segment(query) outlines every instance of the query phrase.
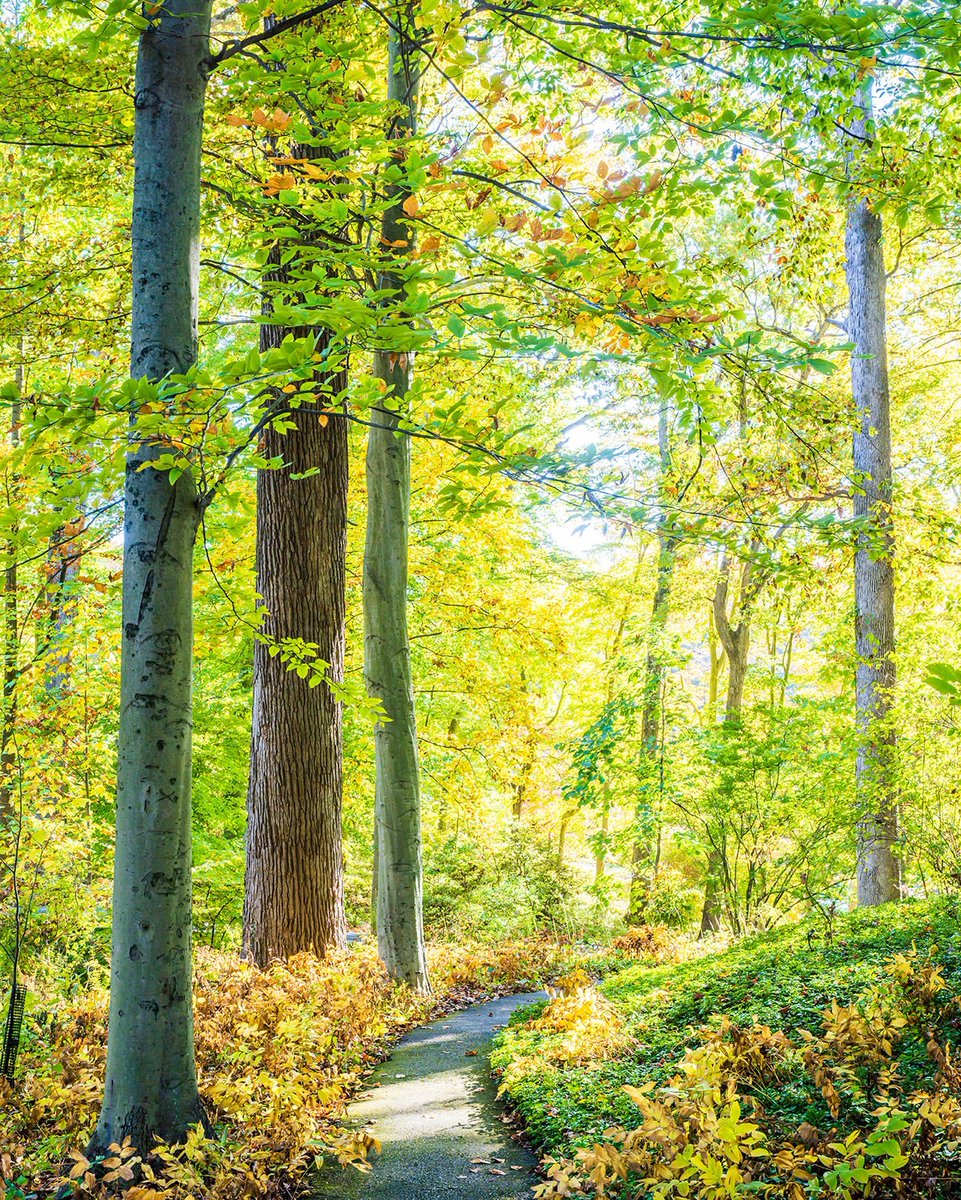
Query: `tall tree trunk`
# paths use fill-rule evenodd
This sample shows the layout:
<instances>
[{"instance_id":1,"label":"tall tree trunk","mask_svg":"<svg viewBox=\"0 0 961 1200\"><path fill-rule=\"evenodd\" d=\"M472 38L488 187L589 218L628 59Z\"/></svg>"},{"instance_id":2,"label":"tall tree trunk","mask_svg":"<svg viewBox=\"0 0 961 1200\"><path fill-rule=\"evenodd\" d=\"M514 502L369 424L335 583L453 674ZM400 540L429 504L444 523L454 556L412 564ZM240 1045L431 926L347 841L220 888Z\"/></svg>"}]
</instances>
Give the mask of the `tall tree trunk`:
<instances>
[{"instance_id":1,"label":"tall tree trunk","mask_svg":"<svg viewBox=\"0 0 961 1200\"><path fill-rule=\"evenodd\" d=\"M291 410L282 392L276 394L275 408L293 425L284 432L266 428L264 455L283 458L284 467L258 471L256 560L258 593L264 608L263 631L267 641L255 643L250 780L248 789L243 946L245 955L260 966L308 949L322 955L326 947L346 945L342 839L342 705L326 681L314 687L286 666L283 653L270 654L271 646L291 637L312 644L335 684L343 680L346 637L345 606L349 445L346 416L335 409L346 386L346 372L330 362L316 377L317 394L330 415ZM296 305L302 298L289 281L298 272L281 244L271 250L264 309L269 313L276 302ZM261 351L279 346L287 335L317 338L317 352L326 360L333 350L325 331L268 324L261 328ZM322 148L298 144L290 152L298 160L322 157Z\"/></svg>"},{"instance_id":2,"label":"tall tree trunk","mask_svg":"<svg viewBox=\"0 0 961 1200\"><path fill-rule=\"evenodd\" d=\"M315 413L291 413L294 428L283 434L267 432L265 456L283 456L284 468L258 471L257 588L266 612L262 630L269 641L255 644L253 711L244 908L244 953L260 966L308 949L321 955L327 946L346 944L341 826L342 782L342 706L325 681L314 688L286 665L281 654L270 655L270 644L293 637L315 645L334 682L343 679L345 642L346 501L348 462L347 421L337 413L322 427ZM263 334L279 343L287 331L268 325ZM335 381L324 381L331 391L340 391Z\"/></svg>"},{"instance_id":3,"label":"tall tree trunk","mask_svg":"<svg viewBox=\"0 0 961 1200\"><path fill-rule=\"evenodd\" d=\"M658 558L654 593L648 630L648 645L642 706L642 753L645 770L651 781L657 775L661 787L663 770L661 738L663 680L664 676L664 637L669 611L675 564L677 540L670 530L670 520L666 511L662 511L658 525ZM629 925L642 922L651 884L648 874L651 852L647 830L643 829L642 806L649 801L651 791L650 787L642 790L636 817L632 849L631 877L627 921ZM662 494L672 467L668 405L664 400L659 417L658 433L660 488Z\"/></svg>"},{"instance_id":4,"label":"tall tree trunk","mask_svg":"<svg viewBox=\"0 0 961 1200\"><path fill-rule=\"evenodd\" d=\"M157 1137L175 1143L204 1118L196 1081L191 993L191 768L192 554L200 516L196 488L189 470L172 482L168 472L151 466L169 447L142 443L134 426L127 460L125 494L122 655L109 1032L104 1102L90 1148L97 1152L129 1136L141 1150L151 1150ZM135 88L133 247L132 376L156 381L189 370L196 360L199 253L200 162L211 0L167 0L155 22L141 34Z\"/></svg>"},{"instance_id":5,"label":"tall tree trunk","mask_svg":"<svg viewBox=\"0 0 961 1200\"><path fill-rule=\"evenodd\" d=\"M882 220L864 200L854 199L848 209L845 244L849 306L848 333L854 345L852 364L852 391L859 418L853 438L854 516L860 523L855 552L856 703L858 738L856 777L859 819L857 833L857 881L859 905L875 905L899 897L899 866L894 850L898 835L895 771L895 734L890 722L893 692L896 683L894 598L891 441ZM867 139L871 105L870 79L863 85L852 133L860 139Z\"/></svg>"},{"instance_id":6,"label":"tall tree trunk","mask_svg":"<svg viewBox=\"0 0 961 1200\"><path fill-rule=\"evenodd\" d=\"M374 352L374 376L382 384L382 403L372 411L366 462L368 505L364 566L365 668L369 693L381 701L387 719L377 723L375 734L375 808L377 828L377 944L391 977L425 994L430 990L423 925L421 819L417 737L407 618L408 553L410 494L410 440L400 427L405 415L412 367L407 354L384 348ZM402 207L412 194L404 173L408 143L415 134L419 72L416 47L408 31L409 13L395 7L389 35L388 98L393 110L390 131L392 166L401 176L386 183L387 205L382 216L382 244L395 259L411 254L414 232ZM378 286L402 303L406 286L397 267L383 271Z\"/></svg>"}]
</instances>

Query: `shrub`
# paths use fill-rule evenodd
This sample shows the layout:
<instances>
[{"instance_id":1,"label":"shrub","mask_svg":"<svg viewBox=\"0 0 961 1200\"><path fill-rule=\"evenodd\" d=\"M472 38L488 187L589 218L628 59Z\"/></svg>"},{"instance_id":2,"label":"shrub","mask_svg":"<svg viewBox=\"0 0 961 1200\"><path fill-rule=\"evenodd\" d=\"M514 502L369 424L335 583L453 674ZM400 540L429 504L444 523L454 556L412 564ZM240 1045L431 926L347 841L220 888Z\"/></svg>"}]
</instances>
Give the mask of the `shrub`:
<instances>
[{"instance_id":1,"label":"shrub","mask_svg":"<svg viewBox=\"0 0 961 1200\"><path fill-rule=\"evenodd\" d=\"M955 899L862 910L839 918L831 938L813 922L755 937L724 951L668 966L636 963L607 979L599 989L621 1014L630 1044L614 1057L584 1064L559 1061L553 1050L553 1034L519 1018L502 1036L494 1055L508 1091L536 1141L554 1155L546 1196L582 1194L600 1182L609 1195L715 1197L756 1194L799 1200L799 1196L957 1195L961 1178L961 1127L957 1125L961 1086L955 1063L961 1051L961 936Z\"/></svg>"},{"instance_id":2,"label":"shrub","mask_svg":"<svg viewBox=\"0 0 961 1200\"><path fill-rule=\"evenodd\" d=\"M288 1194L288 1185L328 1154L350 1163L364 1159L371 1139L344 1133L339 1124L350 1096L368 1069L386 1054L390 1041L411 1025L474 997L537 987L555 971L565 951L547 942L533 941L483 949L443 946L430 951L435 997L428 1001L390 982L372 946L366 944L319 959L307 953L262 971L228 953L198 950L195 973L195 1037L200 1089L217 1137L192 1137L182 1148L117 1146L104 1163L89 1164L79 1150L98 1117L105 1066L108 998L105 988L95 988L76 1000L63 1000L46 1015L33 1011L27 1019L19 1079L14 1085L0 1079L0 1177L6 1181L8 1197L23 1196L30 1180L52 1186L62 1162L70 1155L73 1196L98 1196L127 1185L127 1200L180 1200L201 1195L212 1200Z\"/></svg>"},{"instance_id":3,"label":"shrub","mask_svg":"<svg viewBox=\"0 0 961 1200\"><path fill-rule=\"evenodd\" d=\"M725 1021L719 1028L703 1031L702 1044L688 1051L667 1086L624 1087L642 1116L639 1124L608 1130L604 1142L579 1151L573 1162L553 1161L536 1195L545 1198L592 1192L600 1197L621 1193L639 1199L680 1195L702 1200L745 1194L801 1200L806 1196L828 1194L848 1200L867 1196L936 1194L937 1182L957 1181L961 1146L961 1072L952 1064L950 1044L957 1006L937 965L914 954L897 956L886 966L892 981L873 988L855 1005L835 1004L825 1013L820 1037L804 1031L799 1044L766 1026L742 1028ZM760 1098L792 1075L802 1075L822 1100L819 1126L806 1121L793 1131L783 1130L777 1115L768 1112ZM923 1088L908 1088L899 1066L898 1052L915 1043L925 1044L930 1067Z\"/></svg>"}]
</instances>

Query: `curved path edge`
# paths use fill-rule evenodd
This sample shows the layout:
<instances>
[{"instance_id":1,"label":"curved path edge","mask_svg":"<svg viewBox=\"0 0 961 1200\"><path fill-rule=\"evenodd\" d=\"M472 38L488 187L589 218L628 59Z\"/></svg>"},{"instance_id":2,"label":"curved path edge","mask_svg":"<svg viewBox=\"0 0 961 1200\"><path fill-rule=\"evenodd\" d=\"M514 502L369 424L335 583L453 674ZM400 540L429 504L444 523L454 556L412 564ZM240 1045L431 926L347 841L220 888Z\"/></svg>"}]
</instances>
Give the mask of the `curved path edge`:
<instances>
[{"instance_id":1,"label":"curved path edge","mask_svg":"<svg viewBox=\"0 0 961 1200\"><path fill-rule=\"evenodd\" d=\"M374 1070L360 1098L350 1106L348 1126L368 1129L383 1145L369 1173L329 1164L318 1174L311 1190L312 1200L529 1200L538 1160L529 1148L516 1140L490 1072L489 1057L492 1040L516 1010L544 998L543 992L498 998L443 1017L410 1033L398 1042L391 1057Z\"/></svg>"}]
</instances>

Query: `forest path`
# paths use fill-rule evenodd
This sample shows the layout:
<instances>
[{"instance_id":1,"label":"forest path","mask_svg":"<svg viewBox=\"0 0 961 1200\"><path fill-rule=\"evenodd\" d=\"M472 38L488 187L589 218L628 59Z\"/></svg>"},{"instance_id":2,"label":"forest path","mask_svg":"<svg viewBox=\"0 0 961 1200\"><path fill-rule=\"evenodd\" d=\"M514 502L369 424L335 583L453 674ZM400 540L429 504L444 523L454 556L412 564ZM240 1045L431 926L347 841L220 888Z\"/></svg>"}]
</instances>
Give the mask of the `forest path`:
<instances>
[{"instance_id":1,"label":"forest path","mask_svg":"<svg viewBox=\"0 0 961 1200\"><path fill-rule=\"evenodd\" d=\"M489 1056L493 1036L515 1010L544 997L539 992L496 999L450 1015L412 1032L399 1042L391 1058L374 1070L363 1096L350 1107L350 1126L367 1126L382 1145L382 1153L373 1157L373 1171L362 1173L353 1168L325 1167L311 1195L318 1200L529 1200L537 1161L532 1151L513 1140L490 1073Z\"/></svg>"}]
</instances>

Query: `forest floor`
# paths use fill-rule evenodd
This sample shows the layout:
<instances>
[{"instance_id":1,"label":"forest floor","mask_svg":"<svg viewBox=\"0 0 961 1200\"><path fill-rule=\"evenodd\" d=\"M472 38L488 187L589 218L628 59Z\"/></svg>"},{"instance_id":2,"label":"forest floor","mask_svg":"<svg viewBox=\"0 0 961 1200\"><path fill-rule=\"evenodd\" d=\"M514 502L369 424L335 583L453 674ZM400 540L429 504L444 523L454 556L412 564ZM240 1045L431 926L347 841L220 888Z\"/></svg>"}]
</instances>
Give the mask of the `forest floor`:
<instances>
[{"instance_id":1,"label":"forest floor","mask_svg":"<svg viewBox=\"0 0 961 1200\"><path fill-rule=\"evenodd\" d=\"M797 1200L812 1194L835 1197L898 1195L961 1200L961 903L954 896L856 910L826 922L811 920L761 933L687 961L640 961L605 974L599 985L581 970L555 982L550 1003L538 1005L499 1037L492 1061L533 1145L551 1158L542 1195L564 1197L630 1177L630 1197L670 1191L703 1200L721 1193L755 1192Z\"/></svg>"},{"instance_id":2,"label":"forest floor","mask_svg":"<svg viewBox=\"0 0 961 1200\"><path fill-rule=\"evenodd\" d=\"M512 1136L512 1127L497 1097L489 1060L492 1039L517 1009L543 998L543 993L526 993L487 1001L423 1026L400 1040L391 1057L375 1070L362 1097L350 1109L350 1125L367 1128L382 1145L381 1153L373 1156L371 1172L333 1166L322 1171L312 1195L318 1200L455 1200L526 1200L531 1196L537 1159L531 1151Z\"/></svg>"}]
</instances>

